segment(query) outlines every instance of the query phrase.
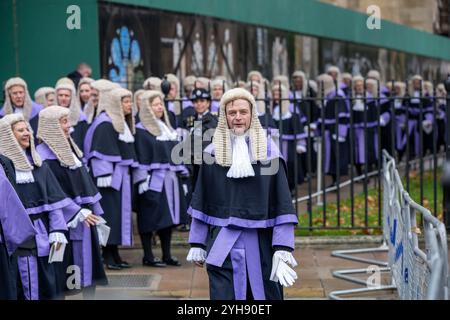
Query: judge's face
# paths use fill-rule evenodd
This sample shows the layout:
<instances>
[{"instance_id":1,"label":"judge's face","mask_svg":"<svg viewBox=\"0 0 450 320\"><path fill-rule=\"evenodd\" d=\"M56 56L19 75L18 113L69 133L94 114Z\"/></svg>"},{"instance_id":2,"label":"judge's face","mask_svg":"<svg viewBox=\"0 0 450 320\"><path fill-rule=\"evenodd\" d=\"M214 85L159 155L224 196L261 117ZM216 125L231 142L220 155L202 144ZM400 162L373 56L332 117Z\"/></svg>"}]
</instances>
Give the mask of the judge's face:
<instances>
[{"instance_id":1,"label":"judge's face","mask_svg":"<svg viewBox=\"0 0 450 320\"><path fill-rule=\"evenodd\" d=\"M355 92L358 94L363 94L364 90L364 88L363 81L356 81L354 84Z\"/></svg>"},{"instance_id":2,"label":"judge's face","mask_svg":"<svg viewBox=\"0 0 450 320\"><path fill-rule=\"evenodd\" d=\"M12 126L13 133L15 137L22 149L27 149L30 145L30 139L31 135L27 125L24 121L19 121Z\"/></svg>"},{"instance_id":3,"label":"judge's face","mask_svg":"<svg viewBox=\"0 0 450 320\"><path fill-rule=\"evenodd\" d=\"M226 113L227 121L229 129L233 131L237 135L241 135L245 133L249 129L251 122L251 111L250 104L247 100L241 99L236 100L232 101L226 105Z\"/></svg>"},{"instance_id":4,"label":"judge's face","mask_svg":"<svg viewBox=\"0 0 450 320\"><path fill-rule=\"evenodd\" d=\"M220 99L222 97L223 93L223 86L221 85L215 85L213 88L212 94L214 99Z\"/></svg>"},{"instance_id":5,"label":"judge's face","mask_svg":"<svg viewBox=\"0 0 450 320\"><path fill-rule=\"evenodd\" d=\"M65 117L60 118L59 122L63 131L65 137L68 138L70 137L70 123L67 116L63 116Z\"/></svg>"},{"instance_id":6,"label":"judge's face","mask_svg":"<svg viewBox=\"0 0 450 320\"><path fill-rule=\"evenodd\" d=\"M173 83L171 83L170 88L170 90L168 94L168 98L171 99L175 99L177 94L177 86Z\"/></svg>"},{"instance_id":7,"label":"judge's face","mask_svg":"<svg viewBox=\"0 0 450 320\"><path fill-rule=\"evenodd\" d=\"M418 79L414 79L413 82L413 86L414 90L415 90L419 91L421 87L421 81Z\"/></svg>"},{"instance_id":8,"label":"judge's face","mask_svg":"<svg viewBox=\"0 0 450 320\"><path fill-rule=\"evenodd\" d=\"M54 93L50 93L46 95L46 98L47 106L51 106L56 105L56 97Z\"/></svg>"},{"instance_id":9,"label":"judge's face","mask_svg":"<svg viewBox=\"0 0 450 320\"><path fill-rule=\"evenodd\" d=\"M68 108L70 106L71 98L71 91L66 89L61 89L57 91L57 104L60 106Z\"/></svg>"},{"instance_id":10,"label":"judge's face","mask_svg":"<svg viewBox=\"0 0 450 320\"><path fill-rule=\"evenodd\" d=\"M90 99L93 106L96 107L97 107L99 99L99 94L98 90L94 89L91 89Z\"/></svg>"},{"instance_id":11,"label":"judge's face","mask_svg":"<svg viewBox=\"0 0 450 320\"><path fill-rule=\"evenodd\" d=\"M259 89L257 86L253 85L251 88L251 92L254 97L258 97Z\"/></svg>"},{"instance_id":12,"label":"judge's face","mask_svg":"<svg viewBox=\"0 0 450 320\"><path fill-rule=\"evenodd\" d=\"M121 103L124 115L128 115L132 113L132 100L130 96L126 96L121 99Z\"/></svg>"},{"instance_id":13,"label":"judge's face","mask_svg":"<svg viewBox=\"0 0 450 320\"><path fill-rule=\"evenodd\" d=\"M164 111L163 107L163 103L160 97L156 97L151 101L150 105L153 112L156 117L156 118L160 119L163 117Z\"/></svg>"},{"instance_id":14,"label":"judge's face","mask_svg":"<svg viewBox=\"0 0 450 320\"><path fill-rule=\"evenodd\" d=\"M280 98L280 90L278 89L276 89L272 91L272 94L274 102L278 103L278 101Z\"/></svg>"},{"instance_id":15,"label":"judge's face","mask_svg":"<svg viewBox=\"0 0 450 320\"><path fill-rule=\"evenodd\" d=\"M333 71L330 71L328 74L332 77L334 81L337 81L338 75L338 73Z\"/></svg>"},{"instance_id":16,"label":"judge's face","mask_svg":"<svg viewBox=\"0 0 450 320\"><path fill-rule=\"evenodd\" d=\"M296 90L302 90L303 86L303 78L299 76L293 79L294 85Z\"/></svg>"},{"instance_id":17,"label":"judge's face","mask_svg":"<svg viewBox=\"0 0 450 320\"><path fill-rule=\"evenodd\" d=\"M84 104L88 102L91 95L91 88L89 84L82 84L79 89L80 98L81 100Z\"/></svg>"},{"instance_id":18,"label":"judge's face","mask_svg":"<svg viewBox=\"0 0 450 320\"><path fill-rule=\"evenodd\" d=\"M12 86L9 90L10 97L13 105L20 108L23 107L25 100L25 89L24 87L19 85L14 85L16 86Z\"/></svg>"},{"instance_id":19,"label":"judge's face","mask_svg":"<svg viewBox=\"0 0 450 320\"><path fill-rule=\"evenodd\" d=\"M210 101L206 99L198 99L194 101L194 108L197 114L202 114L207 111L210 105Z\"/></svg>"},{"instance_id":20,"label":"judge's face","mask_svg":"<svg viewBox=\"0 0 450 320\"><path fill-rule=\"evenodd\" d=\"M261 82L261 78L257 75L255 75L257 74L253 75L250 77L250 81L253 82L261 83L259 82Z\"/></svg>"}]
</instances>

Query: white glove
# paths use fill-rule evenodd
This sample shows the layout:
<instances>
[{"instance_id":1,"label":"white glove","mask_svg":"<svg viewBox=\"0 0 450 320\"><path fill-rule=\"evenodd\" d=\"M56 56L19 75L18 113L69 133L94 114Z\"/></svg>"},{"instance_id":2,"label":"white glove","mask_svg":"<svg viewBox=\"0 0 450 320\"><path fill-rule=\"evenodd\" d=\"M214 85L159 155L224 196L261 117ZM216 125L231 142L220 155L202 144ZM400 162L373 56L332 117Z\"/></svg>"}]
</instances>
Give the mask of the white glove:
<instances>
[{"instance_id":1,"label":"white glove","mask_svg":"<svg viewBox=\"0 0 450 320\"><path fill-rule=\"evenodd\" d=\"M318 152L320 147L319 141L317 140L313 142L313 148L315 152Z\"/></svg>"},{"instance_id":2,"label":"white glove","mask_svg":"<svg viewBox=\"0 0 450 320\"><path fill-rule=\"evenodd\" d=\"M430 134L431 133L433 129L433 125L431 120L424 120L422 123L422 125L423 129L426 134Z\"/></svg>"},{"instance_id":3,"label":"white glove","mask_svg":"<svg viewBox=\"0 0 450 320\"><path fill-rule=\"evenodd\" d=\"M145 181L141 182L138 187L138 191L139 195L144 193L149 190L149 182L151 177L152 176L148 175Z\"/></svg>"},{"instance_id":4,"label":"white glove","mask_svg":"<svg viewBox=\"0 0 450 320\"><path fill-rule=\"evenodd\" d=\"M112 183L112 175L108 175L110 176L101 177L97 178L97 187L103 188L110 187L111 187Z\"/></svg>"},{"instance_id":5,"label":"white glove","mask_svg":"<svg viewBox=\"0 0 450 320\"><path fill-rule=\"evenodd\" d=\"M335 141L337 137L339 142L344 142L346 141L344 137L339 136L338 138L336 135L337 134L332 134L332 137Z\"/></svg>"},{"instance_id":6,"label":"white glove","mask_svg":"<svg viewBox=\"0 0 450 320\"><path fill-rule=\"evenodd\" d=\"M270 280L276 282L280 282L281 286L287 287L292 286L297 278L298 278L296 273L293 269L288 266L288 264L294 267L298 265L291 253L287 251L278 250L274 253L272 261L272 269L271 273Z\"/></svg>"},{"instance_id":7,"label":"white glove","mask_svg":"<svg viewBox=\"0 0 450 320\"><path fill-rule=\"evenodd\" d=\"M388 124L387 123L384 118L385 117L380 116L380 126L384 127Z\"/></svg>"},{"instance_id":8,"label":"white glove","mask_svg":"<svg viewBox=\"0 0 450 320\"><path fill-rule=\"evenodd\" d=\"M67 244L68 242L64 234L60 232L51 232L49 235L49 243L60 243Z\"/></svg>"},{"instance_id":9,"label":"white glove","mask_svg":"<svg viewBox=\"0 0 450 320\"><path fill-rule=\"evenodd\" d=\"M306 146L302 145L303 144L298 144L296 147L296 152L299 154L305 153L307 151Z\"/></svg>"},{"instance_id":10,"label":"white glove","mask_svg":"<svg viewBox=\"0 0 450 320\"><path fill-rule=\"evenodd\" d=\"M207 253L204 249L196 247L192 247L188 253L186 260L189 262L193 262L204 263L206 259Z\"/></svg>"},{"instance_id":11,"label":"white glove","mask_svg":"<svg viewBox=\"0 0 450 320\"><path fill-rule=\"evenodd\" d=\"M67 225L70 228L76 228L78 224L79 223L84 221L92 212L91 210L83 208L79 212L75 217L75 218L70 221Z\"/></svg>"},{"instance_id":12,"label":"white glove","mask_svg":"<svg viewBox=\"0 0 450 320\"><path fill-rule=\"evenodd\" d=\"M182 184L182 186L184 193L185 197L188 193L188 186L186 184Z\"/></svg>"}]
</instances>

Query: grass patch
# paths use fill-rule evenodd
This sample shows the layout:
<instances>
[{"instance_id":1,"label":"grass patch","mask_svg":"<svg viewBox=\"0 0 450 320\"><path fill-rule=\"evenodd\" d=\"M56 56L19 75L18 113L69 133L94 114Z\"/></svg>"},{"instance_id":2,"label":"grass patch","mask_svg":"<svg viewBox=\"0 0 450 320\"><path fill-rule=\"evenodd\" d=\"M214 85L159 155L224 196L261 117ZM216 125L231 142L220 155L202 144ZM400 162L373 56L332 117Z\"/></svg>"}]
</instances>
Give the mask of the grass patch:
<instances>
[{"instance_id":1,"label":"grass patch","mask_svg":"<svg viewBox=\"0 0 450 320\"><path fill-rule=\"evenodd\" d=\"M299 223L296 230L296 236L337 236L360 235L381 235L383 230L376 228L382 218L382 213L379 213L379 200L378 187L374 188L371 184L372 188L368 189L367 196L367 211L365 204L365 196L364 192L355 193L353 200L353 222L352 219L351 211L352 206L350 198L340 199L339 214L338 213L336 202L327 202L325 210L326 212L326 218L324 219L323 206L314 206L311 213L305 212L298 213ZM435 204L434 197L434 178L433 171L426 171L423 176L423 206L428 209L433 213ZM410 172L410 188L409 193L412 199L420 204L420 178L418 172ZM440 182L442 171L440 168L437 172L436 194L437 216L442 222L443 212L443 191ZM406 189L406 177L402 177L403 184ZM310 230L305 228L311 227L322 228ZM380 204L382 207L382 196L383 190L381 190L381 197ZM344 229L353 227L358 229Z\"/></svg>"}]
</instances>

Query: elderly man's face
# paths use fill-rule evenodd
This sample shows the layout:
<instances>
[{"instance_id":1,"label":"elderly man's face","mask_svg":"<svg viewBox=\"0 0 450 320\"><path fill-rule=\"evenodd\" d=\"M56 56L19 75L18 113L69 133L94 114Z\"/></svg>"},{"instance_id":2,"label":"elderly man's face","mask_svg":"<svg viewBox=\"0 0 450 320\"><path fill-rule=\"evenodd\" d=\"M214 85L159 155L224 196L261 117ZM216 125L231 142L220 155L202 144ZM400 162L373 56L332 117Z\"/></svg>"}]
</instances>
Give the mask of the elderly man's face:
<instances>
[{"instance_id":1,"label":"elderly man's face","mask_svg":"<svg viewBox=\"0 0 450 320\"><path fill-rule=\"evenodd\" d=\"M294 85L296 90L302 90L303 86L303 78L299 76L293 78Z\"/></svg>"},{"instance_id":2,"label":"elderly man's face","mask_svg":"<svg viewBox=\"0 0 450 320\"><path fill-rule=\"evenodd\" d=\"M57 101L58 105L64 107L68 108L70 106L72 94L73 93L69 90L65 89L61 89L57 91Z\"/></svg>"},{"instance_id":3,"label":"elderly man's face","mask_svg":"<svg viewBox=\"0 0 450 320\"><path fill-rule=\"evenodd\" d=\"M25 89L23 86L19 85L13 85L9 90L10 97L12 102L15 107L22 107L24 106L25 98Z\"/></svg>"},{"instance_id":4,"label":"elderly man's face","mask_svg":"<svg viewBox=\"0 0 450 320\"><path fill-rule=\"evenodd\" d=\"M251 109L249 101L242 99L238 99L228 103L225 107L227 122L229 129L233 131L237 135L242 135L250 128L251 120Z\"/></svg>"}]
</instances>

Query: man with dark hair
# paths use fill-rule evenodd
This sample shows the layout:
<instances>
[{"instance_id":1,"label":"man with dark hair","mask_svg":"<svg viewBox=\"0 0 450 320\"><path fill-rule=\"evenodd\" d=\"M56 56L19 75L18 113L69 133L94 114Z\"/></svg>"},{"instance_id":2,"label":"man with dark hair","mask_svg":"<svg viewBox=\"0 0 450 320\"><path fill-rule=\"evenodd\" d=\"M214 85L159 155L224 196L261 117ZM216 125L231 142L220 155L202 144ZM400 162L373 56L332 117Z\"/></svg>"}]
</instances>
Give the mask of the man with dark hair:
<instances>
[{"instance_id":1,"label":"man with dark hair","mask_svg":"<svg viewBox=\"0 0 450 320\"><path fill-rule=\"evenodd\" d=\"M87 63L83 62L78 65L78 66L76 70L68 74L67 77L71 79L74 83L75 87L78 88L79 81L83 78L86 77L91 77L92 73L92 69Z\"/></svg>"}]
</instances>

